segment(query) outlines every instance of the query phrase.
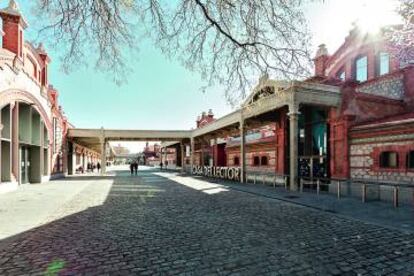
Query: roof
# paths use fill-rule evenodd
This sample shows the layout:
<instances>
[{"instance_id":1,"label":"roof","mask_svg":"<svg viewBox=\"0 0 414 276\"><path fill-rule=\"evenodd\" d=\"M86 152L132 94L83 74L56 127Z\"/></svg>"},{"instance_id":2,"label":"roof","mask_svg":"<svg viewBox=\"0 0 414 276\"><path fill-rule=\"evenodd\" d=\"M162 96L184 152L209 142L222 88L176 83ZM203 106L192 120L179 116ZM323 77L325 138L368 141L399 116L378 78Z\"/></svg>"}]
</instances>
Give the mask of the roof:
<instances>
[{"instance_id":1,"label":"roof","mask_svg":"<svg viewBox=\"0 0 414 276\"><path fill-rule=\"evenodd\" d=\"M27 28L28 27L28 23L27 22L24 18L19 8L19 6L16 1L12 0L10 0L8 5L6 8L0 9L0 15L7 15L11 16L20 17L20 23L22 24L23 28Z\"/></svg>"}]
</instances>

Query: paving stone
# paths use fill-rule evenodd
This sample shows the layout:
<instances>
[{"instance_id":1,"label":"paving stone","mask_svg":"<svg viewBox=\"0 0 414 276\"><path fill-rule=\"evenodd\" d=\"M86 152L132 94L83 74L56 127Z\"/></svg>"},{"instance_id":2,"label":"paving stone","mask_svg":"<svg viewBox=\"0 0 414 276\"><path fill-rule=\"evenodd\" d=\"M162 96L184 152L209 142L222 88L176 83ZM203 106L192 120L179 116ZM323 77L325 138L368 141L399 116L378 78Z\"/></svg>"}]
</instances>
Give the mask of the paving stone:
<instances>
[{"instance_id":1,"label":"paving stone","mask_svg":"<svg viewBox=\"0 0 414 276\"><path fill-rule=\"evenodd\" d=\"M177 177L172 174L141 171L137 177L132 177L121 171L117 176L104 179L78 179L89 183L71 202L66 202L41 226L15 237L15 241L0 248L0 275L46 274L55 268L61 275L291 275L382 275L387 274L414 275L414 265L409 261L414 259L414 234L367 223L269 198L228 188L221 192L210 194L203 191L204 181L188 177ZM109 179L114 182L109 190L100 184Z\"/></svg>"}]
</instances>

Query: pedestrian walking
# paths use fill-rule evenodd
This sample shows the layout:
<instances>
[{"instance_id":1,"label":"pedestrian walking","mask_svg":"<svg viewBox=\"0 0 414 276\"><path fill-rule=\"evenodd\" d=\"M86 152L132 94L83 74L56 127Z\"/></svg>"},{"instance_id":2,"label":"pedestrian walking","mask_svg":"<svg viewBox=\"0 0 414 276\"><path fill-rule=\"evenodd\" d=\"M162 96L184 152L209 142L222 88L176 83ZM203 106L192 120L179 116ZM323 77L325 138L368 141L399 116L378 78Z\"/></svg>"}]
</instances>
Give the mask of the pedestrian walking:
<instances>
[{"instance_id":1,"label":"pedestrian walking","mask_svg":"<svg viewBox=\"0 0 414 276\"><path fill-rule=\"evenodd\" d=\"M130 174L133 175L134 171L134 162L131 162L130 165Z\"/></svg>"},{"instance_id":2,"label":"pedestrian walking","mask_svg":"<svg viewBox=\"0 0 414 276\"><path fill-rule=\"evenodd\" d=\"M99 174L101 167L101 165L98 161L97 166L97 171Z\"/></svg>"},{"instance_id":3,"label":"pedestrian walking","mask_svg":"<svg viewBox=\"0 0 414 276\"><path fill-rule=\"evenodd\" d=\"M138 163L136 160L134 163L134 169L135 175L137 175L138 169Z\"/></svg>"}]
</instances>

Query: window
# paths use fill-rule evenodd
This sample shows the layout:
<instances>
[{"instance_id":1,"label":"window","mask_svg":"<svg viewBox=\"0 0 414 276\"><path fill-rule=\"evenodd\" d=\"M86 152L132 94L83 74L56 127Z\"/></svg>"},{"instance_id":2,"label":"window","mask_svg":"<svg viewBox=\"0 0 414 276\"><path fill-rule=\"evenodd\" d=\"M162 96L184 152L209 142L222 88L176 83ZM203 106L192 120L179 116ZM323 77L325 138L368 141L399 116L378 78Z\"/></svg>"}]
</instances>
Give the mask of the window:
<instances>
[{"instance_id":1,"label":"window","mask_svg":"<svg viewBox=\"0 0 414 276\"><path fill-rule=\"evenodd\" d=\"M380 155L380 167L383 168L397 168L398 166L398 156L397 152L385 151L387 152L382 152Z\"/></svg>"},{"instance_id":2,"label":"window","mask_svg":"<svg viewBox=\"0 0 414 276\"><path fill-rule=\"evenodd\" d=\"M340 71L337 75L337 76L340 80L345 81L346 77L346 75L344 70Z\"/></svg>"},{"instance_id":3,"label":"window","mask_svg":"<svg viewBox=\"0 0 414 276\"><path fill-rule=\"evenodd\" d=\"M263 166L267 166L268 164L268 157L266 156L262 156L261 159L261 165Z\"/></svg>"},{"instance_id":4,"label":"window","mask_svg":"<svg viewBox=\"0 0 414 276\"><path fill-rule=\"evenodd\" d=\"M389 53L384 52L380 52L378 58L378 66L377 71L379 75L379 76L390 73L389 72L389 62L390 60Z\"/></svg>"},{"instance_id":5,"label":"window","mask_svg":"<svg viewBox=\"0 0 414 276\"><path fill-rule=\"evenodd\" d=\"M234 157L233 164L234 162L234 166L239 166L240 164L240 162L239 157L235 156L237 157Z\"/></svg>"},{"instance_id":6,"label":"window","mask_svg":"<svg viewBox=\"0 0 414 276\"><path fill-rule=\"evenodd\" d=\"M253 160L253 165L255 166L259 166L260 164L260 160L259 156L255 156Z\"/></svg>"},{"instance_id":7,"label":"window","mask_svg":"<svg viewBox=\"0 0 414 276\"><path fill-rule=\"evenodd\" d=\"M367 56L363 56L363 57L358 58L355 63L355 72L356 80L362 82L367 80L368 78L368 63Z\"/></svg>"},{"instance_id":8,"label":"window","mask_svg":"<svg viewBox=\"0 0 414 276\"><path fill-rule=\"evenodd\" d=\"M407 155L407 167L410 169L414 169L414 151L410 151Z\"/></svg>"}]
</instances>

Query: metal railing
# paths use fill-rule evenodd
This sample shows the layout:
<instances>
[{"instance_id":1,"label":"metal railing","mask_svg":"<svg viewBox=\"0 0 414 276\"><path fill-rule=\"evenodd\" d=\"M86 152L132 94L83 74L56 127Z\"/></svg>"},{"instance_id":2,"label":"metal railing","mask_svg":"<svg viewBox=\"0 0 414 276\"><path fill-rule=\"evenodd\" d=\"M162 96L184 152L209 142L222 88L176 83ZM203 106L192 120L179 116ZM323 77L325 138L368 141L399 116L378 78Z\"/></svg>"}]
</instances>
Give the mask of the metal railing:
<instances>
[{"instance_id":1,"label":"metal railing","mask_svg":"<svg viewBox=\"0 0 414 276\"><path fill-rule=\"evenodd\" d=\"M368 188L373 187L378 188L378 196L379 198L381 193L385 193L387 191L381 190L384 186L392 190L392 203L395 208L400 206L401 189L407 189L411 190L412 202L414 206L414 184L410 183L386 181L380 181L368 179L344 179L334 178L312 177L314 178L306 177L299 177L299 192L302 193L306 191L315 191L317 196L318 196L322 193L327 191L328 194L335 194L338 200L345 196L344 187L350 190L347 194L355 194L355 190L359 190L361 201L365 203L368 201ZM261 184L265 185L271 183L274 189L278 186L283 186L287 191L289 187L289 175L281 174L277 174L269 172L251 171L246 171L246 183Z\"/></svg>"},{"instance_id":2,"label":"metal railing","mask_svg":"<svg viewBox=\"0 0 414 276\"><path fill-rule=\"evenodd\" d=\"M378 189L378 197L386 191L380 190L384 187L391 188L392 190L392 198L393 206L396 208L400 206L400 195L401 189L411 189L413 203L414 205L414 184L401 182L398 183L390 181L379 181L367 179L345 179L323 178L319 178L315 177L311 179L311 178L306 177L299 178L300 192L302 192L306 186L311 187L314 191L316 188L316 193L318 196L321 192L321 187L327 187L328 189L334 185L336 186L336 196L339 200L343 195L343 186L345 185L351 189L359 189L354 186L358 185L360 192L360 197L362 202L365 203L368 201L368 195L367 197L369 187L374 187Z\"/></svg>"},{"instance_id":3,"label":"metal railing","mask_svg":"<svg viewBox=\"0 0 414 276\"><path fill-rule=\"evenodd\" d=\"M249 180L253 178L252 183L254 184L261 183L266 186L266 183L272 184L273 187L276 188L276 186L283 186L286 190L288 189L289 181L289 176L287 175L281 174L277 174L269 172L247 171L246 174L246 183L249 183Z\"/></svg>"}]
</instances>

